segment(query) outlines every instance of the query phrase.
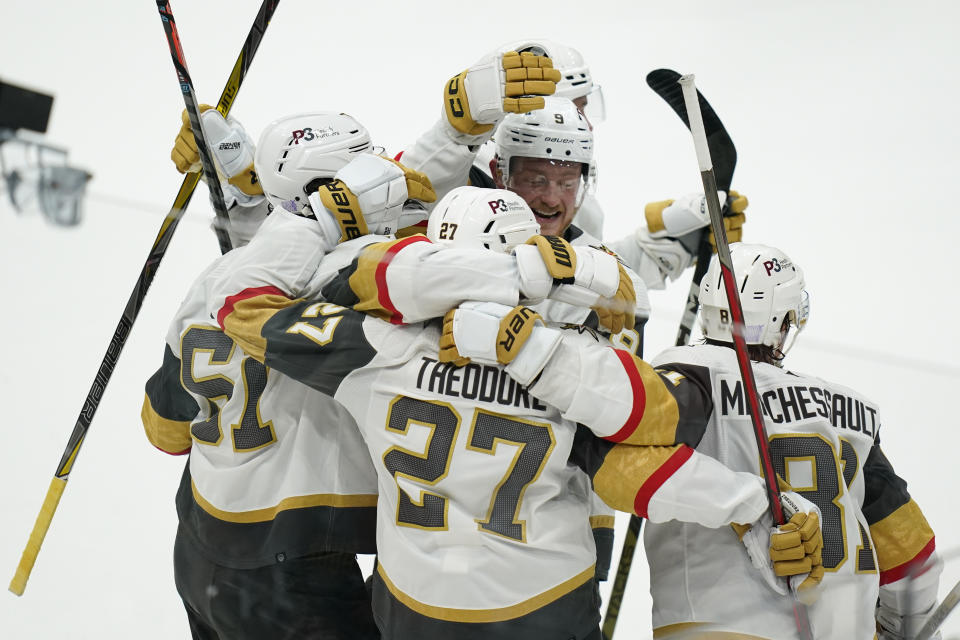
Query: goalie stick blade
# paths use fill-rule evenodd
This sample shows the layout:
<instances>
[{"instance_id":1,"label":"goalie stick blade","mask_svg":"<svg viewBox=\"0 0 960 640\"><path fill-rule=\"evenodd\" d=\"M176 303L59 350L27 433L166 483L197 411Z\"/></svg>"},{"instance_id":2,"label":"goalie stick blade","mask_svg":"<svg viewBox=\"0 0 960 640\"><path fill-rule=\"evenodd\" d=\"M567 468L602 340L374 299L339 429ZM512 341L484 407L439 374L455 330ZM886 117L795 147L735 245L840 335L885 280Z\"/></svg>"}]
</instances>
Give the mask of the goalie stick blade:
<instances>
[{"instance_id":1,"label":"goalie stick blade","mask_svg":"<svg viewBox=\"0 0 960 640\"><path fill-rule=\"evenodd\" d=\"M698 91L699 102L718 188L729 193L737 160L737 153L734 145L723 124L702 94ZM647 83L675 112L689 129L689 122L679 81L681 74L671 69L655 69L646 76Z\"/></svg>"}]
</instances>

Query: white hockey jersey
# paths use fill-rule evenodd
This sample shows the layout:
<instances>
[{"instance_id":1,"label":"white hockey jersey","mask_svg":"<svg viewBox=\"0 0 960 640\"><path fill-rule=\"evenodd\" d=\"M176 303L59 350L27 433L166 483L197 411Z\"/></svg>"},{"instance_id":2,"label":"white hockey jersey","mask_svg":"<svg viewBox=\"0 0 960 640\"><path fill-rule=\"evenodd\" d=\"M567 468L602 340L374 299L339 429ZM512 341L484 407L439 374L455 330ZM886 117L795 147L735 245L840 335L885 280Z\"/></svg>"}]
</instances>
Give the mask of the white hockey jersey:
<instances>
[{"instance_id":1,"label":"white hockey jersey","mask_svg":"<svg viewBox=\"0 0 960 640\"><path fill-rule=\"evenodd\" d=\"M824 545L822 555L825 572L818 601L808 609L815 638L874 639L874 611L881 582L900 579L911 564L925 560L933 550L933 533L879 448L880 418L876 404L848 388L766 364L753 363L775 470L799 493L821 508ZM783 640L797 637L791 599L774 593L761 579L732 529L711 530L689 522L650 523L643 536L650 567L655 637L671 637L670 633L702 633L690 637L709 637L711 632L733 632L742 637ZM704 390L710 406L709 421L696 448L734 470L761 474L759 456L733 348L698 345L667 349L653 360L656 369L681 386L693 384Z\"/></svg>"},{"instance_id":2,"label":"white hockey jersey","mask_svg":"<svg viewBox=\"0 0 960 640\"><path fill-rule=\"evenodd\" d=\"M250 357L222 331L207 311L210 284L225 273L230 273L247 248L238 248L219 258L199 276L175 315L168 332L163 366L147 383L142 418L151 443L170 454L191 453L176 500L182 528L212 561L236 568L251 568L319 551L375 553L376 479L367 452L351 416L338 403Z\"/></svg>"},{"instance_id":3,"label":"white hockey jersey","mask_svg":"<svg viewBox=\"0 0 960 640\"><path fill-rule=\"evenodd\" d=\"M587 583L593 575L594 551L588 523L589 503L575 464L592 476L595 489L611 506L657 520L683 516L713 527L758 517L767 504L760 480L748 473L735 473L677 441L687 419L671 386L629 353L597 346L582 353L577 332L565 335L561 361L572 358L600 367L605 375L591 380L566 375L560 363L545 371L536 388L557 401L567 415L516 383L498 366L471 364L461 368L438 362L439 325L394 325L327 302L300 300L281 308L256 295L236 303L235 310L250 322L226 321L225 330L250 352L263 354L264 363L335 397L352 414L363 433L379 478L378 574L393 598L407 609L437 621L480 622L507 621L539 609ZM710 477L709 486L695 492L683 489L691 477ZM586 423L603 441L591 435L576 422ZM597 620L580 620L581 629Z\"/></svg>"}]
</instances>

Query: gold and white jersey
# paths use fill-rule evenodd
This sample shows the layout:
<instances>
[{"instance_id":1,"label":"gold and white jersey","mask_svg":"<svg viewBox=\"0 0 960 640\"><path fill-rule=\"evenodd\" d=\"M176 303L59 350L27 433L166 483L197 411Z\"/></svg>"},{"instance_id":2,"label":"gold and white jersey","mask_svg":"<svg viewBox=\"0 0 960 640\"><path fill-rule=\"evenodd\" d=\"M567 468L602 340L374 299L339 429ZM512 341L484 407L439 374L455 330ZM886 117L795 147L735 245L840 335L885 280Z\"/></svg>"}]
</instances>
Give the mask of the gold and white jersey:
<instances>
[{"instance_id":1,"label":"gold and white jersey","mask_svg":"<svg viewBox=\"0 0 960 640\"><path fill-rule=\"evenodd\" d=\"M375 552L374 538L376 495L376 476L353 418L336 401L255 360L226 335L206 311L210 283L221 273L228 272L245 249L239 248L217 259L195 282L177 312L167 333L164 365L147 383L142 418L151 443L169 453L190 455L176 502L182 527L213 561L237 568L260 566L318 551Z\"/></svg>"},{"instance_id":2,"label":"gold and white jersey","mask_svg":"<svg viewBox=\"0 0 960 640\"><path fill-rule=\"evenodd\" d=\"M808 609L814 637L871 639L875 633L874 611L880 584L901 578L909 565L925 560L933 550L933 532L879 448L880 415L876 404L849 388L766 364L753 362L774 468L797 492L821 508L824 545L822 555L825 572L818 601ZM671 632L726 631L752 638L788 639L797 637L791 599L774 593L762 580L732 529L713 529L677 521L649 524L643 538L650 565L654 628L659 636L668 638ZM698 345L666 349L652 361L657 370L678 382L695 379L710 400L709 417L696 451L712 456L732 470L761 474L759 455L733 348L721 346Z\"/></svg>"}]
</instances>

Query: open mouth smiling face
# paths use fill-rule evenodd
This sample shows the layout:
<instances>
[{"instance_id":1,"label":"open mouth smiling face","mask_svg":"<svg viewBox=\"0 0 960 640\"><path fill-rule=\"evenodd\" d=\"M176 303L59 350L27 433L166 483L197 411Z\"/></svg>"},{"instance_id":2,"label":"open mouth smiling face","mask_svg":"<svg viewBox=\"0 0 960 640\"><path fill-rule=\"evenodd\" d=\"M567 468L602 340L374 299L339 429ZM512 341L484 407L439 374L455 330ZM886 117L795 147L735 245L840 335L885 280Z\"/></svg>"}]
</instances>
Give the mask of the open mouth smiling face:
<instances>
[{"instance_id":1,"label":"open mouth smiling face","mask_svg":"<svg viewBox=\"0 0 960 640\"><path fill-rule=\"evenodd\" d=\"M522 196L532 210L541 227L541 233L545 235L562 235L572 221L576 211L580 193L583 188L583 172L581 163L554 160L542 158L530 158L518 157L513 160L507 188Z\"/></svg>"}]
</instances>

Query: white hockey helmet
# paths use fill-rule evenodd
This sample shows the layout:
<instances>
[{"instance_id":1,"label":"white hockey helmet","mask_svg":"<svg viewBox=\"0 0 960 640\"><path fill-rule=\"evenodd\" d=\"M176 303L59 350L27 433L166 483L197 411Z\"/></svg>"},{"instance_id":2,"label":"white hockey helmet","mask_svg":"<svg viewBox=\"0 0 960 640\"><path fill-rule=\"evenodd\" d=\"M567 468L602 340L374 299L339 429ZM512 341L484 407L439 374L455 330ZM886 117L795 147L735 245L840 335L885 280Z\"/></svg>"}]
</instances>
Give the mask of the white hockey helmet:
<instances>
[{"instance_id":1,"label":"white hockey helmet","mask_svg":"<svg viewBox=\"0 0 960 640\"><path fill-rule=\"evenodd\" d=\"M372 152L373 148L368 131L350 115L334 112L315 112L292 115L276 120L266 127L258 142L254 162L256 171L264 193L272 204L294 213L310 212L307 196L318 188L323 181L330 179L357 154Z\"/></svg>"},{"instance_id":2,"label":"white hockey helmet","mask_svg":"<svg viewBox=\"0 0 960 640\"><path fill-rule=\"evenodd\" d=\"M806 290L802 271L788 256L778 249L760 244L732 243L730 247L734 274L737 279L744 316L744 338L747 345L764 345L779 349L785 353L788 349L782 343L781 329L785 318L797 329L794 338L805 325L809 315L809 297ZM722 278L718 256L714 255L700 286L700 321L703 334L708 339L732 343L732 319Z\"/></svg>"},{"instance_id":3,"label":"white hockey helmet","mask_svg":"<svg viewBox=\"0 0 960 640\"><path fill-rule=\"evenodd\" d=\"M557 84L556 91L554 95L572 100L586 96L594 89L594 83L590 70L579 51L571 47L547 39L528 39L510 43L499 48L498 53L504 53L509 51L526 52L547 56L553 60L553 66L561 73L561 79Z\"/></svg>"},{"instance_id":4,"label":"white hockey helmet","mask_svg":"<svg viewBox=\"0 0 960 640\"><path fill-rule=\"evenodd\" d=\"M582 163L583 175L587 185L591 184L595 173L593 166L593 134L585 118L568 99L549 96L544 98L544 108L521 114L511 113L505 117L495 133L494 139L496 147L497 165L505 185L509 183L511 160L515 157L528 157Z\"/></svg>"},{"instance_id":5,"label":"white hockey helmet","mask_svg":"<svg viewBox=\"0 0 960 640\"><path fill-rule=\"evenodd\" d=\"M540 227L530 208L522 197L511 191L500 189L489 189L470 186L463 186L452 190L439 201L430 214L426 235L433 243L464 248L483 248L507 254L514 248L540 232Z\"/></svg>"}]
</instances>

